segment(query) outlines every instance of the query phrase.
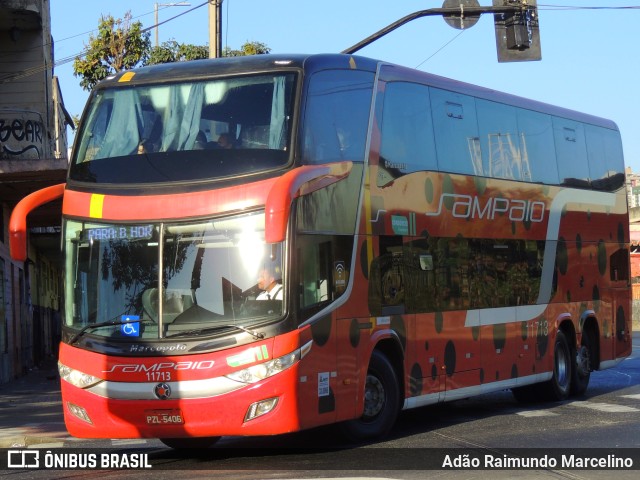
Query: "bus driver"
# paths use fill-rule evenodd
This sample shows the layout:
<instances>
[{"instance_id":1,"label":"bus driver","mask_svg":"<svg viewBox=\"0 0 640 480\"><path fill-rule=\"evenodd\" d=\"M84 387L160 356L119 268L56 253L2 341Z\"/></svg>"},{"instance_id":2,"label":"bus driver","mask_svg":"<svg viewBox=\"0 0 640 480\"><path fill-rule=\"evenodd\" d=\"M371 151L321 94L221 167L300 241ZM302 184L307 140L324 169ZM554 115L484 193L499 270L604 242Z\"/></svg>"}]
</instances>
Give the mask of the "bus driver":
<instances>
[{"instance_id":1,"label":"bus driver","mask_svg":"<svg viewBox=\"0 0 640 480\"><path fill-rule=\"evenodd\" d=\"M259 274L257 287L262 291L257 295L256 300L283 300L283 287L280 281L275 278L271 269L263 268Z\"/></svg>"}]
</instances>

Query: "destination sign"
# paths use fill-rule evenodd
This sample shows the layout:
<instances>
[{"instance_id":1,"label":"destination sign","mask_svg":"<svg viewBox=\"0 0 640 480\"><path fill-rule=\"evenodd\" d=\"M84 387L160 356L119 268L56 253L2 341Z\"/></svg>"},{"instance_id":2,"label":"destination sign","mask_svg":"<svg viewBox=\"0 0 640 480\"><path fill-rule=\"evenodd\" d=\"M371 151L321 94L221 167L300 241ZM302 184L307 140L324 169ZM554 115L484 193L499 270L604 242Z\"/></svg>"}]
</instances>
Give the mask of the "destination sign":
<instances>
[{"instance_id":1,"label":"destination sign","mask_svg":"<svg viewBox=\"0 0 640 480\"><path fill-rule=\"evenodd\" d=\"M90 228L84 231L87 240L103 240L126 239L151 239L153 234L153 225L128 225L124 226L115 226L95 228Z\"/></svg>"}]
</instances>

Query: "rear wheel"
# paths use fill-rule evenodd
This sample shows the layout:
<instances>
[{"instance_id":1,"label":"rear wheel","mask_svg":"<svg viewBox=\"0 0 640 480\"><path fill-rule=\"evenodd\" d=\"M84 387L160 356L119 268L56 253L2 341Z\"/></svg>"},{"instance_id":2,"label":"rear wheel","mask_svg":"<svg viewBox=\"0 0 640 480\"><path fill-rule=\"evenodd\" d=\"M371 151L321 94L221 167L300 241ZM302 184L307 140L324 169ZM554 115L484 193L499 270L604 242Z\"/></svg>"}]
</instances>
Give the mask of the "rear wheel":
<instances>
[{"instance_id":1,"label":"rear wheel","mask_svg":"<svg viewBox=\"0 0 640 480\"><path fill-rule=\"evenodd\" d=\"M591 360L595 347L594 341L590 331L585 330L582 335L581 344L578 346L576 351L571 385L571 395L580 395L584 393L589 385L590 375L592 368L592 362Z\"/></svg>"},{"instance_id":2,"label":"rear wheel","mask_svg":"<svg viewBox=\"0 0 640 480\"><path fill-rule=\"evenodd\" d=\"M382 352L375 350L372 355L368 369L364 393L364 411L360 418L344 422L341 428L346 437L355 441L378 438L387 435L395 423L400 409L400 388L396 373L388 358Z\"/></svg>"},{"instance_id":3,"label":"rear wheel","mask_svg":"<svg viewBox=\"0 0 640 480\"><path fill-rule=\"evenodd\" d=\"M174 449L199 449L208 448L215 444L222 437L186 437L184 438L163 438L159 440L167 446Z\"/></svg>"}]
</instances>

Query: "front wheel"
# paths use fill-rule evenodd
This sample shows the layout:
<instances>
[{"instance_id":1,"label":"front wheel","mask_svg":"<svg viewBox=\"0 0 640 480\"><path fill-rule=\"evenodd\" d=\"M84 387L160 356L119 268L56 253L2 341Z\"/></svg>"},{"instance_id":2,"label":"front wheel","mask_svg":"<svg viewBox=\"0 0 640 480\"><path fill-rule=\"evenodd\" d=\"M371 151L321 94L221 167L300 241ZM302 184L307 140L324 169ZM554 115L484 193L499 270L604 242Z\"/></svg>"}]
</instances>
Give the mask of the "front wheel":
<instances>
[{"instance_id":1,"label":"front wheel","mask_svg":"<svg viewBox=\"0 0 640 480\"><path fill-rule=\"evenodd\" d=\"M348 421L340 425L345 436L351 440L358 441L383 437L389 433L396 421L400 408L400 388L396 373L392 365L386 356L379 351L375 350L372 355L368 368L364 393L364 411L360 418Z\"/></svg>"}]
</instances>

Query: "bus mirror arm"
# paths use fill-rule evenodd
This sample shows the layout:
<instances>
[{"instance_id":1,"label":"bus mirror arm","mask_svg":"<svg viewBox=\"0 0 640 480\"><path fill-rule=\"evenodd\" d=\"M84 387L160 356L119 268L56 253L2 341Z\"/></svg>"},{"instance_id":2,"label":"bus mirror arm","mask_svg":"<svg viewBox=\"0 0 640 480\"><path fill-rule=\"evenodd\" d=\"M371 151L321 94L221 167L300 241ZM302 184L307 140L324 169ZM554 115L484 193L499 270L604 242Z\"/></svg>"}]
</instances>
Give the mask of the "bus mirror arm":
<instances>
[{"instance_id":1,"label":"bus mirror arm","mask_svg":"<svg viewBox=\"0 0 640 480\"><path fill-rule=\"evenodd\" d=\"M267 243L277 243L285 240L292 201L299 196L308 194L334 183L348 176L352 167L352 162L347 162L319 165L307 165L291 170L279 178L273 185L268 194L265 206L266 217L265 222L265 239Z\"/></svg>"},{"instance_id":2,"label":"bus mirror arm","mask_svg":"<svg viewBox=\"0 0 640 480\"><path fill-rule=\"evenodd\" d=\"M10 247L10 251L12 259L18 261L25 261L27 257L27 215L40 206L61 197L64 192L65 184L63 183L41 189L32 193L21 200L12 211L9 223Z\"/></svg>"}]
</instances>

